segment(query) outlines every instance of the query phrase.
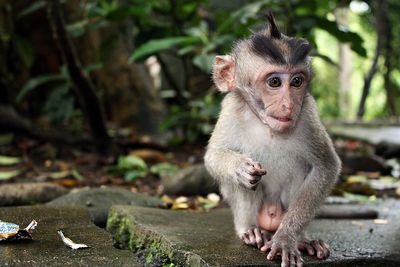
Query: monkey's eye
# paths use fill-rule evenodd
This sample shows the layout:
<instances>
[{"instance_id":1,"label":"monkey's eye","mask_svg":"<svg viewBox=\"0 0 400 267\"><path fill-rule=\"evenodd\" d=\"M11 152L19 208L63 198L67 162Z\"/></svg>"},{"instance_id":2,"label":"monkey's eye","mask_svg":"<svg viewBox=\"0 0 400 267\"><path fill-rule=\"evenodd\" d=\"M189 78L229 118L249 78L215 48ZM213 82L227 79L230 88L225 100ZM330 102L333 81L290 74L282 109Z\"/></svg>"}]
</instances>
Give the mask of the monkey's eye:
<instances>
[{"instance_id":1,"label":"monkey's eye","mask_svg":"<svg viewBox=\"0 0 400 267\"><path fill-rule=\"evenodd\" d=\"M292 80L290 85L294 87L299 87L301 86L303 82L303 78L299 76L295 77Z\"/></svg>"},{"instance_id":2,"label":"monkey's eye","mask_svg":"<svg viewBox=\"0 0 400 267\"><path fill-rule=\"evenodd\" d=\"M281 86L281 79L278 77L272 77L268 79L267 82L270 87L277 87Z\"/></svg>"}]
</instances>

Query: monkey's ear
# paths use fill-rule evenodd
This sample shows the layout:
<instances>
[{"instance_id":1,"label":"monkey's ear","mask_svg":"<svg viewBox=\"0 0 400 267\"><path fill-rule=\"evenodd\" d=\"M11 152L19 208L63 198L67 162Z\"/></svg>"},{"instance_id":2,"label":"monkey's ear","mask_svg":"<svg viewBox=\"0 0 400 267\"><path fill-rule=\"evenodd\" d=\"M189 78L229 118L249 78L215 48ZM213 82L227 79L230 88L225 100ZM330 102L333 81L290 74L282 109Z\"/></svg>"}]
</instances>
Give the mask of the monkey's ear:
<instances>
[{"instance_id":1,"label":"monkey's ear","mask_svg":"<svg viewBox=\"0 0 400 267\"><path fill-rule=\"evenodd\" d=\"M221 92L225 92L232 91L236 88L236 84L234 75L235 71L235 63L233 57L229 55L226 55L222 56L216 56L215 59L213 67L213 80L217 87Z\"/></svg>"}]
</instances>

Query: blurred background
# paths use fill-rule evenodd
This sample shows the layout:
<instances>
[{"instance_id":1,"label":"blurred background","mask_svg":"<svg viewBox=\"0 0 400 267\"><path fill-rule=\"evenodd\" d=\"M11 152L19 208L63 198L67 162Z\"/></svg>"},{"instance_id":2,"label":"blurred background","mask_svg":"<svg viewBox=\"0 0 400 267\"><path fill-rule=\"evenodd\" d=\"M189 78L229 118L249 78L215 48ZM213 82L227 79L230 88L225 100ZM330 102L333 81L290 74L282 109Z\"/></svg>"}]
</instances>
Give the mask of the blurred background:
<instances>
[{"instance_id":1,"label":"blurred background","mask_svg":"<svg viewBox=\"0 0 400 267\"><path fill-rule=\"evenodd\" d=\"M273 12L282 31L291 36L305 37L314 46L312 51L314 76L311 90L317 101L321 116L335 140L335 143L345 165L341 182L334 194L343 196L346 192L351 199L370 201L372 196L400 196L399 174L400 134L397 126L400 110L400 16L400 2L393 0L348 1L334 0L270 0L256 1L234 0L74 0L20 1L1 0L0 5L0 178L4 184L22 181L50 181L66 187L93 186L107 184L128 186L131 190L157 195L168 193L174 195L189 195L166 184L171 177L206 177L204 170L196 173L201 168L202 156L220 109L220 102L223 97L212 84L210 73L214 56L229 53L234 41L247 36L254 30L261 29L265 24L263 16L268 10ZM201 192L195 190L189 194L204 194L212 190Z\"/></svg>"}]
</instances>

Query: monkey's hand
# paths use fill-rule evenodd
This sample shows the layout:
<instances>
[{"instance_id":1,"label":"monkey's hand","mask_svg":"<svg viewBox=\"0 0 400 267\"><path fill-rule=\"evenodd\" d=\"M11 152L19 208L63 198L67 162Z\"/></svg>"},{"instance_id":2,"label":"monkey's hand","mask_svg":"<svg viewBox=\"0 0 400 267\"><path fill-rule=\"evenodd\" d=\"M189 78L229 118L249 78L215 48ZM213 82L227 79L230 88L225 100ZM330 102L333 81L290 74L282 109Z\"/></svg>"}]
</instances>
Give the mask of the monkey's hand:
<instances>
[{"instance_id":1,"label":"monkey's hand","mask_svg":"<svg viewBox=\"0 0 400 267\"><path fill-rule=\"evenodd\" d=\"M280 254L282 259L281 267L303 267L303 260L297 246L297 241L284 234L279 234L279 230L274 236L271 241L268 241L260 250L264 252L269 252L267 256L267 260L274 260L277 255Z\"/></svg>"},{"instance_id":2,"label":"monkey's hand","mask_svg":"<svg viewBox=\"0 0 400 267\"><path fill-rule=\"evenodd\" d=\"M257 227L253 228L251 228L247 230L247 231L240 235L240 239L247 245L256 247L260 249L266 243L271 240L272 234L264 230Z\"/></svg>"},{"instance_id":3,"label":"monkey's hand","mask_svg":"<svg viewBox=\"0 0 400 267\"><path fill-rule=\"evenodd\" d=\"M239 166L235 171L237 179L239 183L240 184L246 188L253 190L257 188L258 184L261 179L262 176L266 174L266 170L262 169L261 165L257 162L256 162L249 158L246 158Z\"/></svg>"},{"instance_id":4,"label":"monkey's hand","mask_svg":"<svg viewBox=\"0 0 400 267\"><path fill-rule=\"evenodd\" d=\"M330 254L329 246L323 241L321 240L312 240L304 239L298 242L298 249L302 251L307 251L308 255L312 256L315 255L319 259L326 259Z\"/></svg>"}]
</instances>

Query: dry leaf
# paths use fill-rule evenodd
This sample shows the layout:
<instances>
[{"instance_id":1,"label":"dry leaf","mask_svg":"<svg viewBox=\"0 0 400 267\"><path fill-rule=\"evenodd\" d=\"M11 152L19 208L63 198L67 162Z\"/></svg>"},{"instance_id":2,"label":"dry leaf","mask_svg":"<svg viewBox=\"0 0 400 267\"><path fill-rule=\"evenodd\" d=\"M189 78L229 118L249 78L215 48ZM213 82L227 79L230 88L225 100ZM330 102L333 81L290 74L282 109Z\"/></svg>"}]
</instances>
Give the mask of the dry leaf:
<instances>
[{"instance_id":1,"label":"dry leaf","mask_svg":"<svg viewBox=\"0 0 400 267\"><path fill-rule=\"evenodd\" d=\"M187 209L189 208L189 204L187 203L177 203L175 202L172 207L172 209Z\"/></svg>"},{"instance_id":2,"label":"dry leaf","mask_svg":"<svg viewBox=\"0 0 400 267\"><path fill-rule=\"evenodd\" d=\"M400 196L400 186L398 187L397 187L396 191L396 195L399 196Z\"/></svg>"},{"instance_id":3,"label":"dry leaf","mask_svg":"<svg viewBox=\"0 0 400 267\"><path fill-rule=\"evenodd\" d=\"M207 199L214 203L219 203L221 198L220 197L218 194L214 193L211 193L207 195Z\"/></svg>"},{"instance_id":4,"label":"dry leaf","mask_svg":"<svg viewBox=\"0 0 400 267\"><path fill-rule=\"evenodd\" d=\"M374 225L375 224L382 225L388 224L388 220L384 219L377 219L373 220Z\"/></svg>"},{"instance_id":5,"label":"dry leaf","mask_svg":"<svg viewBox=\"0 0 400 267\"><path fill-rule=\"evenodd\" d=\"M177 203L186 203L190 200L186 197L182 196L177 198L176 198L174 202Z\"/></svg>"},{"instance_id":6,"label":"dry leaf","mask_svg":"<svg viewBox=\"0 0 400 267\"><path fill-rule=\"evenodd\" d=\"M61 238L64 244L72 249L81 249L88 248L90 247L85 244L78 244L74 242L69 238L65 237L62 231L60 230L61 231L57 231Z\"/></svg>"}]
</instances>

